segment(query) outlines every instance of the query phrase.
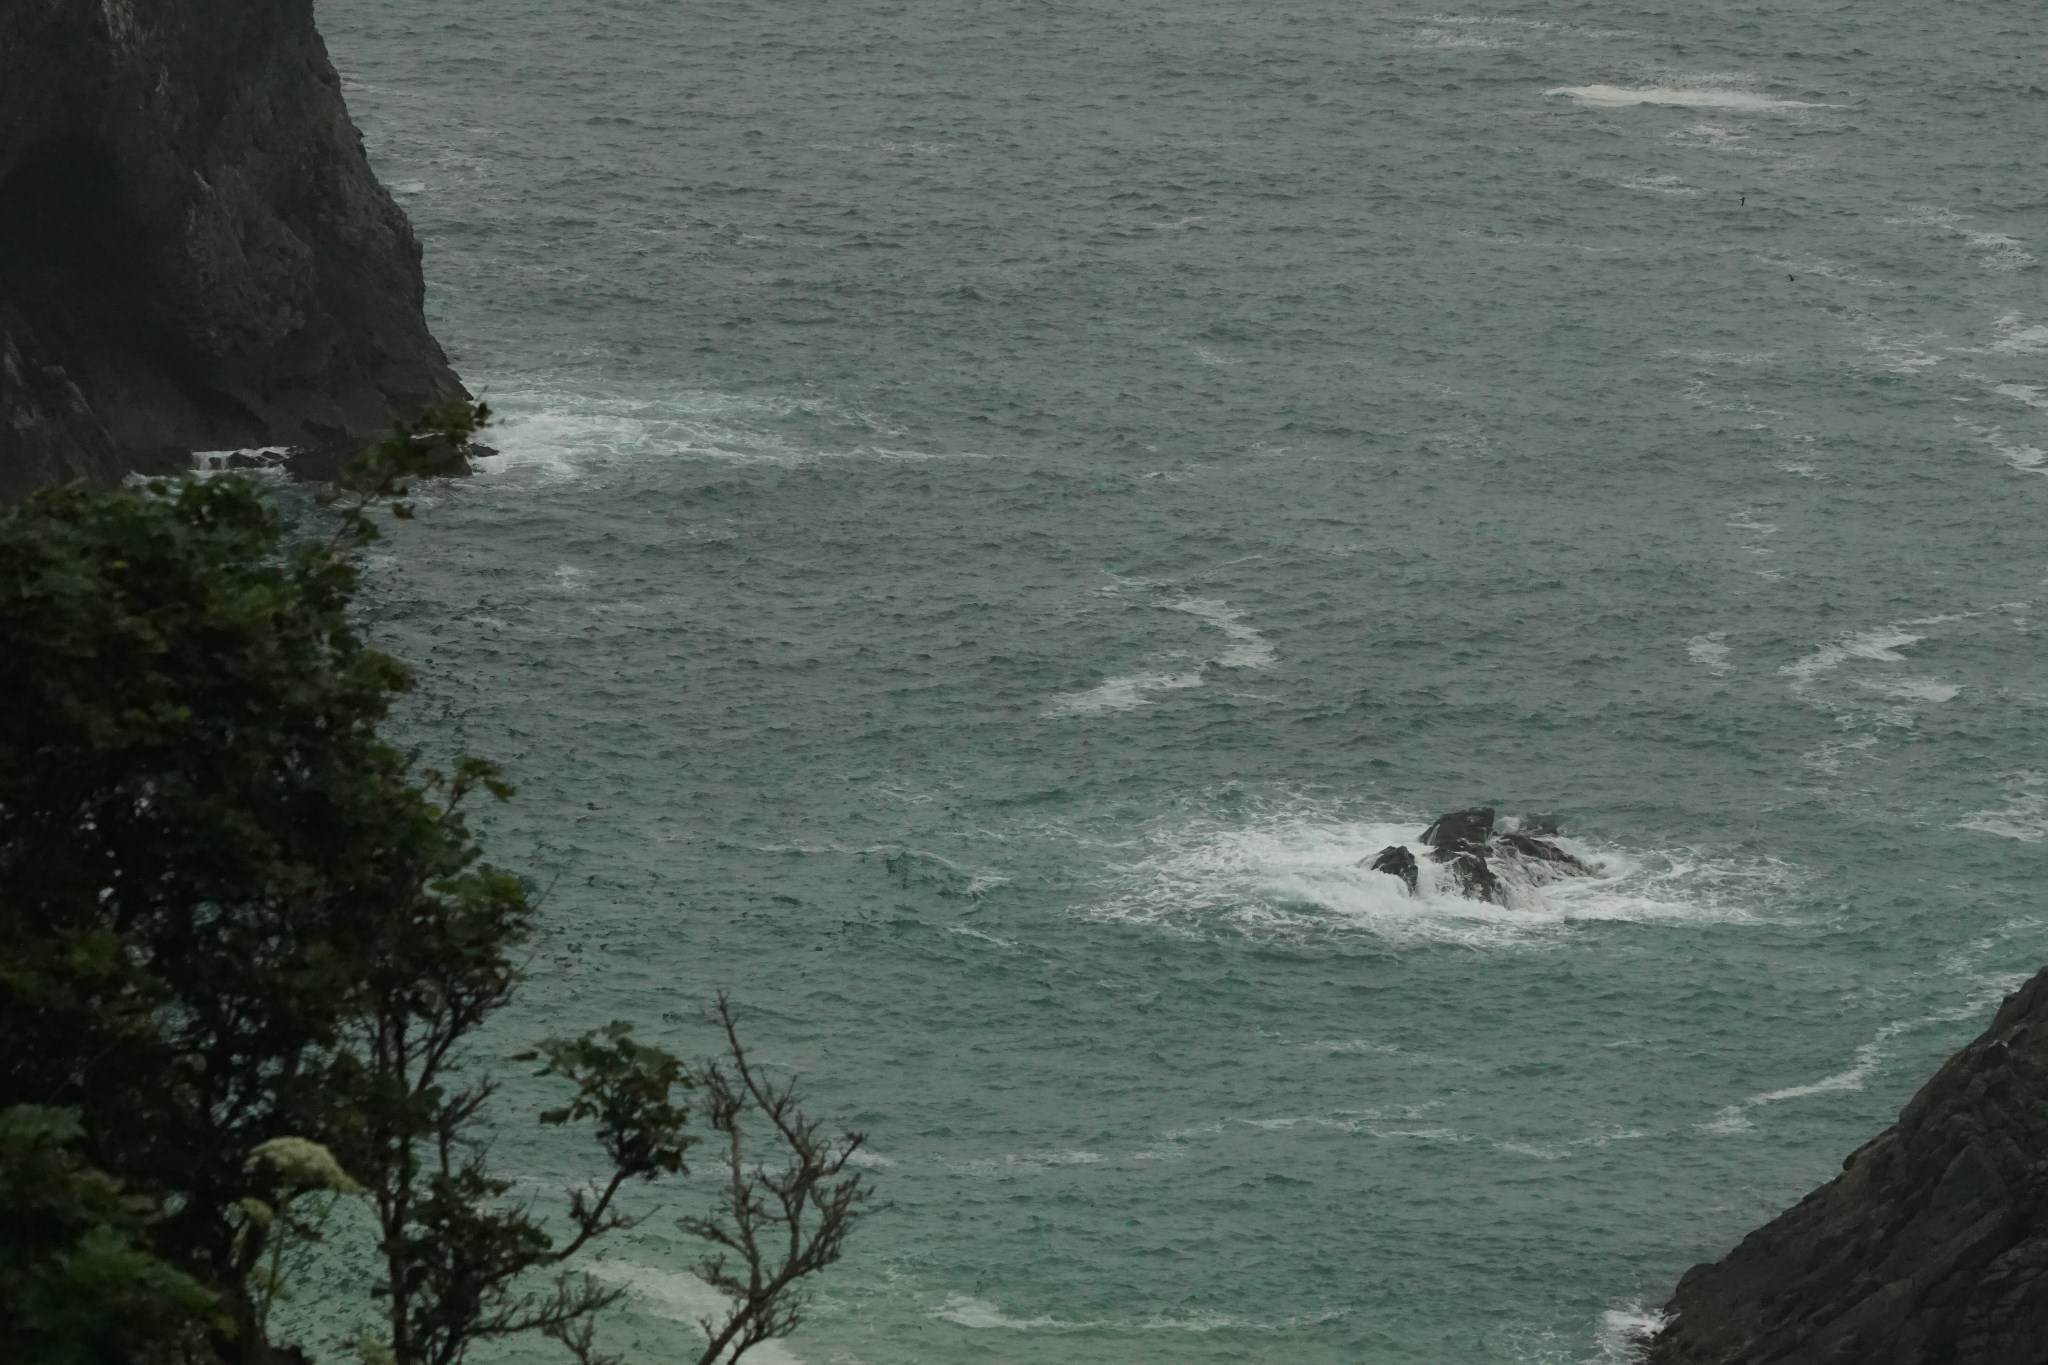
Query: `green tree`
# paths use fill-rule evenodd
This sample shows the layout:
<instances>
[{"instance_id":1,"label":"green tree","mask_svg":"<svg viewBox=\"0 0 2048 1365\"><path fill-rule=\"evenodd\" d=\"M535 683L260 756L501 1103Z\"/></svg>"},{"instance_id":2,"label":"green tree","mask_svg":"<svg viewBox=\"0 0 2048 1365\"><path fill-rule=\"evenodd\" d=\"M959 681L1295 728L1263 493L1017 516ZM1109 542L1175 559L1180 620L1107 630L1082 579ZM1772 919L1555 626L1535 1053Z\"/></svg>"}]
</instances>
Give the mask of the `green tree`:
<instances>
[{"instance_id":1,"label":"green tree","mask_svg":"<svg viewBox=\"0 0 2048 1365\"><path fill-rule=\"evenodd\" d=\"M140 1240L152 1209L149 1201L125 1196L109 1176L86 1166L71 1149L81 1132L75 1111L22 1105L0 1112L0 1287L0 1336L14 1359L49 1365L133 1365L174 1360L207 1330L223 1327L213 1295L145 1250Z\"/></svg>"},{"instance_id":2,"label":"green tree","mask_svg":"<svg viewBox=\"0 0 2048 1365\"><path fill-rule=\"evenodd\" d=\"M300 1190L287 1170L251 1155L283 1138L318 1144L365 1190L378 1224L387 1354L401 1365L455 1365L478 1340L539 1331L591 1359L591 1317L617 1297L566 1264L589 1241L630 1223L617 1200L626 1184L682 1172L689 1091L725 1076L634 1041L623 1026L544 1046L545 1070L574 1087L573 1101L546 1120L589 1125L608 1168L592 1193L570 1198L560 1241L488 1171L478 1134L495 1082L474 1068L474 1035L516 989L536 913L517 878L484 862L464 815L467 802L512 794L491 764L465 757L445 772L418 768L379 733L411 673L362 639L349 610L378 507L408 518L405 488L464 444L488 414L463 403L393 433L358 464L327 534L290 536L260 485L232 475L111 490L49 489L0 518L0 821L0 1108L59 1105L76 1114L76 1158L159 1214L126 1230L169 1269L215 1297L204 1357L262 1362L283 1237L317 1238L317 1225L273 1217ZM866 1190L842 1169L858 1135L825 1143L785 1117L764 1130L800 1168L831 1168L805 1185L797 1216L829 1216L835 1235L785 1283L770 1271L742 1283L775 1289L770 1306L794 1304L799 1279L833 1260ZM740 1291L733 1311L750 1322L794 1325ZM729 1027L729 1067L746 1059Z\"/></svg>"}]
</instances>

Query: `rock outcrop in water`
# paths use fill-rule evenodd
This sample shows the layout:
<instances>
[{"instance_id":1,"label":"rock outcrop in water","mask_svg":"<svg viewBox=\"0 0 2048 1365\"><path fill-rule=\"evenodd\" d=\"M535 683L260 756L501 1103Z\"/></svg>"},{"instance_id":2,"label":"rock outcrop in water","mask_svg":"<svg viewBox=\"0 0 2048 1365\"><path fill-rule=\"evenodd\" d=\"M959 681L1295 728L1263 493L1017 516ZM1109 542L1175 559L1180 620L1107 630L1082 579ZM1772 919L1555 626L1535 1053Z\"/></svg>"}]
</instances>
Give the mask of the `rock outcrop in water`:
<instances>
[{"instance_id":1,"label":"rock outcrop in water","mask_svg":"<svg viewBox=\"0 0 2048 1365\"><path fill-rule=\"evenodd\" d=\"M14 496L39 483L182 465L189 451L267 444L312 447L350 444L463 389L424 324L420 249L404 216L373 176L306 0L8 0L0 6L0 496Z\"/></svg>"},{"instance_id":2,"label":"rock outcrop in water","mask_svg":"<svg viewBox=\"0 0 2048 1365\"><path fill-rule=\"evenodd\" d=\"M1369 867L1373 870L1401 878L1411 895L1419 889L1419 864L1411 851L1404 846L1394 845L1384 849L1370 860Z\"/></svg>"},{"instance_id":3,"label":"rock outcrop in water","mask_svg":"<svg viewBox=\"0 0 2048 1365\"><path fill-rule=\"evenodd\" d=\"M2007 999L1984 1034L1949 1060L1904 1108L1896 1125L1848 1157L1841 1175L1747 1238L1723 1260L1688 1271L1667 1308L1668 1324L1648 1345L1648 1365L2038 1365L2048 1359L2048 969Z\"/></svg>"},{"instance_id":4,"label":"rock outcrop in water","mask_svg":"<svg viewBox=\"0 0 2048 1365\"><path fill-rule=\"evenodd\" d=\"M1593 876L1595 870L1557 845L1532 832L1557 833L1556 821L1549 817L1530 817L1514 829L1495 833L1496 811L1488 807L1473 807L1442 815L1422 832L1418 840L1429 850L1429 859L1445 868L1453 886L1464 896L1497 904L1505 902L1506 888L1499 871L1510 868L1525 881L1545 881L1560 875ZM1366 863L1373 870L1400 877L1412 895L1419 887L1419 864L1410 850L1398 844L1382 850Z\"/></svg>"}]
</instances>

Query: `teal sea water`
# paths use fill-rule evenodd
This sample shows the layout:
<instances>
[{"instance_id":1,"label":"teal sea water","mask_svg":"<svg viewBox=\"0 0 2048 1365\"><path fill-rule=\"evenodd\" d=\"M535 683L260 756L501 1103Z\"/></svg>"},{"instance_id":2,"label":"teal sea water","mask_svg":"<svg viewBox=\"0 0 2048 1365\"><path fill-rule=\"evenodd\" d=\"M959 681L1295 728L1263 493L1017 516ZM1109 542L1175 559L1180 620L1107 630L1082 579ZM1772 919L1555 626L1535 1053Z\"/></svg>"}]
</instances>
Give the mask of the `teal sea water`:
<instances>
[{"instance_id":1,"label":"teal sea water","mask_svg":"<svg viewBox=\"0 0 2048 1365\"><path fill-rule=\"evenodd\" d=\"M481 476L435 489L374 559L368 614L380 641L421 668L408 733L504 759L522 794L490 822L493 856L553 886L534 974L508 1038L631 1017L652 1038L703 1049L702 1002L729 988L762 1059L805 1076L816 1111L864 1128L884 1201L776 1362L1602 1362L1682 1273L1828 1177L2048 953L2048 673L2038 619L2048 603L2048 103L2044 11L2021 1L1799 5L1251 3L320 0L319 15L374 161L421 231L434 329L503 420ZM1445 808L1553 811L1608 875L1489 906L1401 888L1357 863ZM656 1216L593 1266L632 1294L607 1339L635 1365L693 1357L691 1246ZM498 1159L533 1189L574 1178L582 1153L530 1130L511 1095Z\"/></svg>"}]
</instances>

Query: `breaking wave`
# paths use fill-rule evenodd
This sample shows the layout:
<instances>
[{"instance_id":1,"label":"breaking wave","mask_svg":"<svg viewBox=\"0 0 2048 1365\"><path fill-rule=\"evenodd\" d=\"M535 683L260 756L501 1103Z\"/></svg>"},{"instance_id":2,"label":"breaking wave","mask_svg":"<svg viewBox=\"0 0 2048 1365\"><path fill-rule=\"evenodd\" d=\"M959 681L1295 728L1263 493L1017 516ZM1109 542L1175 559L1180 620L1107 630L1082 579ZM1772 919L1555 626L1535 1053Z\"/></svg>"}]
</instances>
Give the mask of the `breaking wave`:
<instances>
[{"instance_id":1,"label":"breaking wave","mask_svg":"<svg viewBox=\"0 0 2048 1365\"><path fill-rule=\"evenodd\" d=\"M1637 852L1566 837L1557 842L1601 871L1597 878L1548 879L1520 868L1498 864L1508 903L1492 904L1460 896L1416 839L1426 820L1354 820L1303 809L1237 822L1203 817L1152 831L1142 857L1110 870L1103 896L1082 911L1092 918L1157 927L1189 935L1229 934L1263 942L1302 944L1368 939L1392 946L1436 943L1481 949L1508 948L1551 942L1578 926L1606 922L1662 923L1749 922L1761 918L1757 906L1788 874L1780 863L1715 861L1690 848ZM1364 866L1380 848L1402 843L1418 854L1422 880L1411 896L1398 878Z\"/></svg>"}]
</instances>

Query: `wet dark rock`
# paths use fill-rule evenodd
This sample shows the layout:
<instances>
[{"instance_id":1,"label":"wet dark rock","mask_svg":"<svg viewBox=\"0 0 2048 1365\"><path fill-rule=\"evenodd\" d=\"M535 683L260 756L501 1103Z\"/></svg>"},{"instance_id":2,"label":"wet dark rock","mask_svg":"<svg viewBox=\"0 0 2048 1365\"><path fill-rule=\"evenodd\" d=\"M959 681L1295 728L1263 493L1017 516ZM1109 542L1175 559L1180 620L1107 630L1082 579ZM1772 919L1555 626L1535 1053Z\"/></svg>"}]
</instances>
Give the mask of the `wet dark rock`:
<instances>
[{"instance_id":1,"label":"wet dark rock","mask_svg":"<svg viewBox=\"0 0 2048 1365\"><path fill-rule=\"evenodd\" d=\"M354 446L464 391L424 323L420 248L403 214L372 174L306 0L8 0L0 6L0 498L49 482L187 467L190 451L275 446L322 450Z\"/></svg>"},{"instance_id":2,"label":"wet dark rock","mask_svg":"<svg viewBox=\"0 0 2048 1365\"><path fill-rule=\"evenodd\" d=\"M1468 851L1448 851L1440 850L1431 856L1445 866L1460 894L1468 898L1499 904L1504 902L1503 886L1484 855Z\"/></svg>"},{"instance_id":3,"label":"wet dark rock","mask_svg":"<svg viewBox=\"0 0 2048 1365\"><path fill-rule=\"evenodd\" d=\"M1688 1270L1667 1307L1668 1325L1648 1343L1647 1365L2038 1365L2048 1359L2048 970L2008 997L1984 1034L1950 1059L1903 1108L1897 1124L1849 1156L1840 1175L1743 1241L1721 1261Z\"/></svg>"},{"instance_id":4,"label":"wet dark rock","mask_svg":"<svg viewBox=\"0 0 2048 1365\"><path fill-rule=\"evenodd\" d=\"M1495 809L1488 807L1474 807L1448 813L1438 818L1422 833L1421 842L1439 852L1463 850L1483 852L1491 835L1496 816Z\"/></svg>"},{"instance_id":5,"label":"wet dark rock","mask_svg":"<svg viewBox=\"0 0 2048 1365\"><path fill-rule=\"evenodd\" d=\"M1394 845L1383 849L1369 861L1370 869L1398 877L1403 881L1411 895L1417 891L1419 878L1419 864L1411 851L1404 846Z\"/></svg>"},{"instance_id":6,"label":"wet dark rock","mask_svg":"<svg viewBox=\"0 0 2048 1365\"><path fill-rule=\"evenodd\" d=\"M1557 865L1589 876L1593 870L1582 861L1551 842L1517 830L1501 834L1496 842L1520 856Z\"/></svg>"},{"instance_id":7,"label":"wet dark rock","mask_svg":"<svg viewBox=\"0 0 2048 1365\"><path fill-rule=\"evenodd\" d=\"M1558 824L1554 817L1529 817L1510 830L1495 835L1496 811L1489 807L1473 807L1447 813L1430 824L1419 839L1429 850L1429 860L1447 869L1449 884L1467 897L1505 905L1508 891L1502 873L1523 883L1542 882L1568 876L1597 876L1597 869L1531 830L1557 834ZM1383 850L1371 863L1376 870L1395 871L1395 867L1380 865L1407 850L1396 847ZM1416 881L1413 873L1407 875L1412 890Z\"/></svg>"}]
</instances>

